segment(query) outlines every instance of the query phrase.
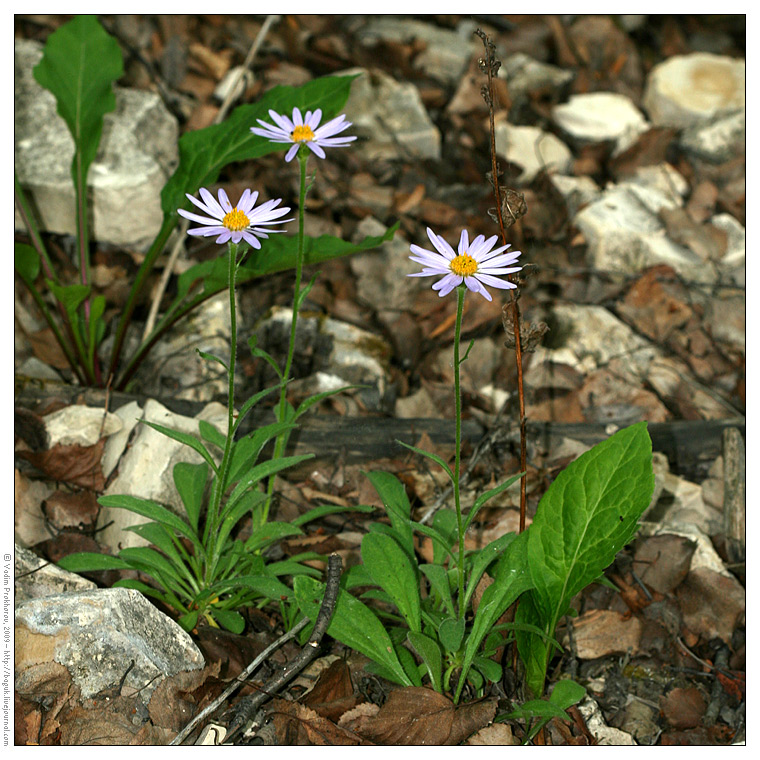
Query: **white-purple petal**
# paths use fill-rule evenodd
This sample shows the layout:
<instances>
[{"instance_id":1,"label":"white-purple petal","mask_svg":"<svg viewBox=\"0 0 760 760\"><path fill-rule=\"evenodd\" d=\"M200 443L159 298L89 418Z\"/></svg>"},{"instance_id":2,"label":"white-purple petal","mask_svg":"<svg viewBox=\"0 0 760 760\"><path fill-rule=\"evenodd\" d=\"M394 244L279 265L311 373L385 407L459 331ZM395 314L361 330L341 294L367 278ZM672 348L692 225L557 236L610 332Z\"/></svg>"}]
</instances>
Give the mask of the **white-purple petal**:
<instances>
[{"instance_id":1,"label":"white-purple petal","mask_svg":"<svg viewBox=\"0 0 760 760\"><path fill-rule=\"evenodd\" d=\"M469 253L468 252L469 243L468 238L468 234L466 229L463 229L461 233L458 248L458 252L460 255Z\"/></svg>"},{"instance_id":2,"label":"white-purple petal","mask_svg":"<svg viewBox=\"0 0 760 760\"><path fill-rule=\"evenodd\" d=\"M448 260L452 260L457 256L451 247L442 237L437 235L429 228L427 228L427 234L436 249Z\"/></svg>"},{"instance_id":3,"label":"white-purple petal","mask_svg":"<svg viewBox=\"0 0 760 760\"><path fill-rule=\"evenodd\" d=\"M326 155L324 151L317 143L312 141L308 141L307 145L312 151L316 155L320 158L325 159Z\"/></svg>"},{"instance_id":4,"label":"white-purple petal","mask_svg":"<svg viewBox=\"0 0 760 760\"><path fill-rule=\"evenodd\" d=\"M269 110L269 115L281 129L285 132L289 134L293 131L295 126L290 120L287 116L278 114L278 113L272 110Z\"/></svg>"},{"instance_id":5,"label":"white-purple petal","mask_svg":"<svg viewBox=\"0 0 760 760\"><path fill-rule=\"evenodd\" d=\"M286 162L290 162L295 156L300 146L300 143L296 142L291 147L286 154L285 159Z\"/></svg>"},{"instance_id":6,"label":"white-purple petal","mask_svg":"<svg viewBox=\"0 0 760 760\"><path fill-rule=\"evenodd\" d=\"M317 129L322 117L322 109L316 109L311 115L307 114L306 123L313 131Z\"/></svg>"},{"instance_id":7,"label":"white-purple petal","mask_svg":"<svg viewBox=\"0 0 760 760\"><path fill-rule=\"evenodd\" d=\"M199 193L208 208L212 213L211 215L216 217L220 220L224 218L225 212L217 201L209 191L205 188L200 188Z\"/></svg>"},{"instance_id":8,"label":"white-purple petal","mask_svg":"<svg viewBox=\"0 0 760 760\"><path fill-rule=\"evenodd\" d=\"M242 235L243 239L251 245L255 249L261 249L261 244L255 235L251 234L247 231L243 231Z\"/></svg>"},{"instance_id":9,"label":"white-purple petal","mask_svg":"<svg viewBox=\"0 0 760 760\"><path fill-rule=\"evenodd\" d=\"M481 294L487 301L492 301L492 297L483 285L474 277L469 276L464 278L465 286L472 292Z\"/></svg>"},{"instance_id":10,"label":"white-purple petal","mask_svg":"<svg viewBox=\"0 0 760 760\"><path fill-rule=\"evenodd\" d=\"M296 127L304 124L303 118L300 111L297 107L294 107L293 112L293 123Z\"/></svg>"},{"instance_id":11,"label":"white-purple petal","mask_svg":"<svg viewBox=\"0 0 760 760\"><path fill-rule=\"evenodd\" d=\"M502 289L511 289L517 287L513 283L481 272L478 272L473 276L485 284L494 287Z\"/></svg>"},{"instance_id":12,"label":"white-purple petal","mask_svg":"<svg viewBox=\"0 0 760 760\"><path fill-rule=\"evenodd\" d=\"M221 206L227 214L234 210L224 189L220 188L218 192L219 201Z\"/></svg>"},{"instance_id":13,"label":"white-purple petal","mask_svg":"<svg viewBox=\"0 0 760 760\"><path fill-rule=\"evenodd\" d=\"M203 216L190 212L186 211L182 209L178 209L178 213L183 217L189 220L197 222L204 225L211 225L218 226L219 220L208 217Z\"/></svg>"}]
</instances>

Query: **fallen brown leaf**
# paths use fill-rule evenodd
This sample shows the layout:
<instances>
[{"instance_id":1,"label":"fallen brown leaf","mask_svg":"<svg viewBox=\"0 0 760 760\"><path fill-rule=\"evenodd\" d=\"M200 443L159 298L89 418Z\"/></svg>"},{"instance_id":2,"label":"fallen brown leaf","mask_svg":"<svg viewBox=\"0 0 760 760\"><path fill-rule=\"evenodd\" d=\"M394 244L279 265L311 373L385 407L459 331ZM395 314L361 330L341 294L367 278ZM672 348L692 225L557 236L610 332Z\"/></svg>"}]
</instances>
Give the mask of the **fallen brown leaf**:
<instances>
[{"instance_id":1,"label":"fallen brown leaf","mask_svg":"<svg viewBox=\"0 0 760 760\"><path fill-rule=\"evenodd\" d=\"M42 510L49 521L54 527L62 530L74 528L85 529L93 527L99 513L99 507L94 491L84 490L73 493L57 490L42 502Z\"/></svg>"},{"instance_id":2,"label":"fallen brown leaf","mask_svg":"<svg viewBox=\"0 0 760 760\"><path fill-rule=\"evenodd\" d=\"M106 439L101 439L94 446L84 447L75 444L71 445L57 445L47 451L39 452L22 451L18 454L28 460L50 479L97 491L103 491L105 482L101 467L101 460Z\"/></svg>"},{"instance_id":3,"label":"fallen brown leaf","mask_svg":"<svg viewBox=\"0 0 760 760\"><path fill-rule=\"evenodd\" d=\"M694 728L700 725L707 706L703 694L695 687L673 689L666 695L660 697L660 708L663 715L670 725L677 729L683 729Z\"/></svg>"},{"instance_id":4,"label":"fallen brown leaf","mask_svg":"<svg viewBox=\"0 0 760 760\"><path fill-rule=\"evenodd\" d=\"M301 703L311 708L321 716L333 721L338 721L342 715L356 706L359 697L355 695L348 665L343 659L338 659L329 665L319 676L313 688L301 699Z\"/></svg>"},{"instance_id":5,"label":"fallen brown leaf","mask_svg":"<svg viewBox=\"0 0 760 760\"><path fill-rule=\"evenodd\" d=\"M215 662L211 665L199 670L181 672L166 678L159 684L151 696L148 706L148 711L150 718L154 725L178 732L192 719L197 710L197 704L194 698L188 699L184 696L199 688L209 676L217 676L219 671L219 663Z\"/></svg>"},{"instance_id":6,"label":"fallen brown leaf","mask_svg":"<svg viewBox=\"0 0 760 760\"><path fill-rule=\"evenodd\" d=\"M278 746L366 746L370 743L350 731L337 725L306 706L281 699L275 699L269 714L274 723Z\"/></svg>"}]
</instances>

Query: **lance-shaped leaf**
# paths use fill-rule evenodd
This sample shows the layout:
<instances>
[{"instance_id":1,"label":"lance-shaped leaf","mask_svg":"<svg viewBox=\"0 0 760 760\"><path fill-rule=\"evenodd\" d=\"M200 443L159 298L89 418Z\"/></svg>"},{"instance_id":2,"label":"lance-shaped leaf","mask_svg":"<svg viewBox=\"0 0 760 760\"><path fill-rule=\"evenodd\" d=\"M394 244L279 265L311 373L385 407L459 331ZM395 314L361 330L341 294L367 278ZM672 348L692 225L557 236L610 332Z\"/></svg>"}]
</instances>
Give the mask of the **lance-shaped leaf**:
<instances>
[{"instance_id":1,"label":"lance-shaped leaf","mask_svg":"<svg viewBox=\"0 0 760 760\"><path fill-rule=\"evenodd\" d=\"M117 41L107 34L93 15L80 15L50 34L45 47L43 57L33 71L35 79L56 97L57 111L67 124L75 143L75 153L72 165L72 177L77 186L83 185L89 168L96 155L102 132L104 114L114 111L116 104L112 83L124 74L122 56Z\"/></svg>"}]
</instances>

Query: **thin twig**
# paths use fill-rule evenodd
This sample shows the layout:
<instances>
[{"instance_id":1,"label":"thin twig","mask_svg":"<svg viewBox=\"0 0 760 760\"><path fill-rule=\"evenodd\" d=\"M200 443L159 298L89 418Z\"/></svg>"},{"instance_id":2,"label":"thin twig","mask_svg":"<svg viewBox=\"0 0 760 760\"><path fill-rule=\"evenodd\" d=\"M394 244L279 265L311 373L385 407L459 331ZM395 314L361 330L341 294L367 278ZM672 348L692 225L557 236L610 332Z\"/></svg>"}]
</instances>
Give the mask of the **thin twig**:
<instances>
[{"instance_id":1,"label":"thin twig","mask_svg":"<svg viewBox=\"0 0 760 760\"><path fill-rule=\"evenodd\" d=\"M273 677L256 695L244 698L237 707L225 741L230 742L232 737L241 732L256 713L260 706L306 666L316 655L321 641L328 627L336 605L342 568L342 560L336 552L329 556L324 597L315 621L311 636L299 655L283 669L281 673Z\"/></svg>"},{"instance_id":2,"label":"thin twig","mask_svg":"<svg viewBox=\"0 0 760 760\"><path fill-rule=\"evenodd\" d=\"M184 219L179 224L179 232L164 269L145 324L142 340L146 340L154 328L156 322L161 301L168 285L168 281L172 274L178 257L184 245L185 235L189 226L188 220ZM226 96L213 122L215 124L221 123L226 116L229 109L238 95L237 91L239 83L254 60L255 56L271 26L280 19L278 15L270 14L265 20L236 76L231 83Z\"/></svg>"},{"instance_id":3,"label":"thin twig","mask_svg":"<svg viewBox=\"0 0 760 760\"><path fill-rule=\"evenodd\" d=\"M325 593L311 636L304 649L284 670L263 687L261 691L252 698L246 698L236 711L236 716L225 739L226 742L245 725L261 704L307 664L315 655L322 638L329 624L336 603L342 566L340 555L334 554L329 557ZM274 642L256 657L225 690L222 694L191 720L170 743L171 746L179 745L195 728L201 722L214 712L261 664L269 655L295 636L310 622L306 616L289 631Z\"/></svg>"}]
</instances>

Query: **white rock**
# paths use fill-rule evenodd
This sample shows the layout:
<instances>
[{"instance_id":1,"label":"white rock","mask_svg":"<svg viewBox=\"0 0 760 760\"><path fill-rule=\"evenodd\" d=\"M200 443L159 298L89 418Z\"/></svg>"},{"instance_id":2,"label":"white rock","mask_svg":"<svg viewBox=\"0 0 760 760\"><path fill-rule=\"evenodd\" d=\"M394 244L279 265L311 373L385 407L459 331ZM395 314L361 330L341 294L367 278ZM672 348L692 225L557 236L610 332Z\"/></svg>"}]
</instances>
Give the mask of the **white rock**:
<instances>
[{"instance_id":1,"label":"white rock","mask_svg":"<svg viewBox=\"0 0 760 760\"><path fill-rule=\"evenodd\" d=\"M642 102L652 122L658 126L681 128L688 127L720 112L743 108L745 104L745 60L700 52L681 56L674 56L653 67L648 76Z\"/></svg>"},{"instance_id":2,"label":"white rock","mask_svg":"<svg viewBox=\"0 0 760 760\"><path fill-rule=\"evenodd\" d=\"M363 17L367 22L355 32L356 37L362 44L372 46L382 39L404 43L418 40L425 43L425 49L414 57L414 66L420 68L428 75L440 81L456 84L471 58L482 49L482 43L473 33L476 26L474 22L467 20L461 21L455 30L439 28L433 24L407 17L402 18L389 15Z\"/></svg>"},{"instance_id":3,"label":"white rock","mask_svg":"<svg viewBox=\"0 0 760 760\"><path fill-rule=\"evenodd\" d=\"M635 183L622 183L606 189L600 198L579 211L574 220L576 227L583 233L588 245L587 253L589 264L598 270L625 275L634 274L654 265L665 264L672 266L679 274L691 281L713 282L716 276L715 267L688 248L675 243L667 237L665 227L656 213L661 209L678 207L672 198L654 187L641 186Z\"/></svg>"},{"instance_id":4,"label":"white rock","mask_svg":"<svg viewBox=\"0 0 760 760\"><path fill-rule=\"evenodd\" d=\"M35 357L29 357L16 371L17 376L62 382L61 376L51 367Z\"/></svg>"},{"instance_id":5,"label":"white rock","mask_svg":"<svg viewBox=\"0 0 760 760\"><path fill-rule=\"evenodd\" d=\"M183 516L185 512L173 480L173 467L179 462L199 463L203 461L200 455L189 447L162 434L145 424L140 424L129 449L121 460L118 474L106 490L107 495L126 494L156 501ZM198 437L198 421L204 420L214 425L222 434L226 434L227 408L216 402L209 403L195 419L172 413L157 401L150 399L145 404L143 419ZM102 507L98 519L99 541L115 553L123 548L146 545L146 541L133 532L124 530L129 526L143 523L148 520L128 510Z\"/></svg>"},{"instance_id":6,"label":"white rock","mask_svg":"<svg viewBox=\"0 0 760 760\"><path fill-rule=\"evenodd\" d=\"M745 111L742 109L735 112L727 114L720 113L705 123L701 122L685 130L680 138L680 145L685 151L702 160L717 164L729 161L739 155L745 154L746 146L746 128Z\"/></svg>"},{"instance_id":7,"label":"white rock","mask_svg":"<svg viewBox=\"0 0 760 760\"><path fill-rule=\"evenodd\" d=\"M565 173L570 169L572 162L572 154L565 144L552 134L532 126L516 126L502 122L495 127L496 153L524 168L517 180L520 185L531 182L540 171Z\"/></svg>"},{"instance_id":8,"label":"white rock","mask_svg":"<svg viewBox=\"0 0 760 760\"><path fill-rule=\"evenodd\" d=\"M147 600L140 592L131 589L114 588L55 595L23 602L16 608L15 619L16 661L15 670L17 687L28 669L41 662L57 662L67 667L75 684L80 688L82 698L88 699L107 689L116 688L125 674L122 695L136 697L145 704L164 678L183 672L201 669L205 663L203 656L188 634ZM131 661L135 665L126 673Z\"/></svg>"},{"instance_id":9,"label":"white rock","mask_svg":"<svg viewBox=\"0 0 760 760\"><path fill-rule=\"evenodd\" d=\"M353 124L352 132L361 138L355 142L356 149L368 159L389 158L424 158L439 159L441 155L441 135L431 120L420 97L418 88L410 83L400 83L379 69L368 70L356 68L341 72L341 75L361 74L352 84L350 96L344 108L347 117Z\"/></svg>"},{"instance_id":10,"label":"white rock","mask_svg":"<svg viewBox=\"0 0 760 760\"><path fill-rule=\"evenodd\" d=\"M745 348L746 330L746 302L744 290L740 290L725 288L718 291L708 300L704 318L713 337L722 343L738 348L743 352Z\"/></svg>"},{"instance_id":11,"label":"white rock","mask_svg":"<svg viewBox=\"0 0 760 760\"><path fill-rule=\"evenodd\" d=\"M727 249L725 254L717 264L717 268L722 282L744 288L746 280L746 232L744 227L732 214L724 213L712 217L711 224L727 234Z\"/></svg>"},{"instance_id":12,"label":"white rock","mask_svg":"<svg viewBox=\"0 0 760 760\"><path fill-rule=\"evenodd\" d=\"M575 140L588 143L615 142L615 153L621 152L634 143L637 137L648 129L648 124L642 113L638 110L630 98L622 94L607 92L596 92L571 96L568 102L554 107L552 117L555 123Z\"/></svg>"},{"instance_id":13,"label":"white rock","mask_svg":"<svg viewBox=\"0 0 760 760\"><path fill-rule=\"evenodd\" d=\"M101 460L101 467L104 477L108 478L116 467L127 445L129 438L143 415L142 409L136 401L132 401L113 412L122 421L122 428L107 439Z\"/></svg>"},{"instance_id":14,"label":"white rock","mask_svg":"<svg viewBox=\"0 0 760 760\"><path fill-rule=\"evenodd\" d=\"M140 249L146 249L159 230L163 220L159 194L176 165L178 154L178 125L157 94L146 91L116 88L116 111L106 114L98 153L90 168L88 185L92 194L91 211L93 218L92 236L98 241ZM42 56L42 46L35 41L16 39L15 44L15 167L20 181L39 211L42 229L61 234L76 234L75 194L70 171L74 148L73 139L63 119L57 114L55 97L34 80L32 70ZM26 229L17 213L16 229Z\"/></svg>"},{"instance_id":15,"label":"white rock","mask_svg":"<svg viewBox=\"0 0 760 760\"><path fill-rule=\"evenodd\" d=\"M589 203L599 198L601 190L591 177L584 175L579 177L557 174L551 174L550 180L556 189L563 197L567 206L569 217L574 217L579 210Z\"/></svg>"},{"instance_id":16,"label":"white rock","mask_svg":"<svg viewBox=\"0 0 760 760\"><path fill-rule=\"evenodd\" d=\"M118 416L98 408L72 404L44 417L45 426L49 436L49 448L58 445L77 445L85 447L94 445L103 437L107 437L121 430L122 422Z\"/></svg>"},{"instance_id":17,"label":"white rock","mask_svg":"<svg viewBox=\"0 0 760 760\"><path fill-rule=\"evenodd\" d=\"M522 97L528 97L530 93L540 90L557 91L571 82L574 76L571 71L541 62L523 53L515 53L505 59L498 72L498 77L504 79L508 82L510 96L513 101Z\"/></svg>"},{"instance_id":18,"label":"white rock","mask_svg":"<svg viewBox=\"0 0 760 760\"><path fill-rule=\"evenodd\" d=\"M37 599L48 596L75 591L84 591L96 589L96 584L74 573L69 572L53 564L43 560L31 551L16 543L14 547L15 593L14 604L18 604L29 599Z\"/></svg>"},{"instance_id":19,"label":"white rock","mask_svg":"<svg viewBox=\"0 0 760 760\"><path fill-rule=\"evenodd\" d=\"M577 706L584 719L589 732L595 737L599 746L637 746L636 742L631 735L619 729L608 726L605 721L601 710L597 702L587 695Z\"/></svg>"}]
</instances>

